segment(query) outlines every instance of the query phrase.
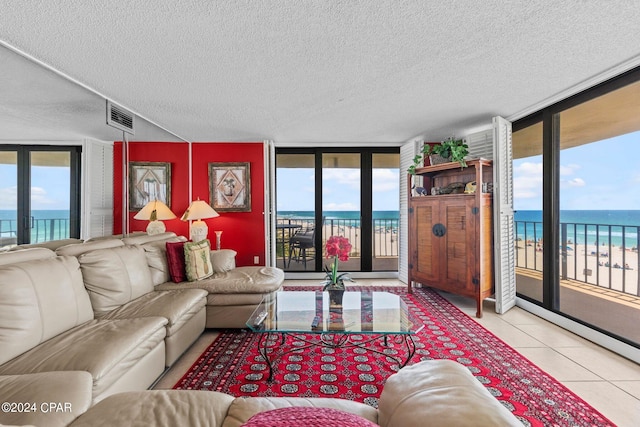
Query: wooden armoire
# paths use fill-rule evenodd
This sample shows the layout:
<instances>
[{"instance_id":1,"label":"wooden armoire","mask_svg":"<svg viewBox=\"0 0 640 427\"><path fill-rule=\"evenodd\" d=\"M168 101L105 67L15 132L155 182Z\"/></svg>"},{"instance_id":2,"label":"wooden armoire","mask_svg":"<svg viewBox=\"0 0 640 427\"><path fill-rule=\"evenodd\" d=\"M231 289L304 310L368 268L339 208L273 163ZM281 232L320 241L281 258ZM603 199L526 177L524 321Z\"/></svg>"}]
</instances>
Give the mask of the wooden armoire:
<instances>
[{"instance_id":1,"label":"wooden armoire","mask_svg":"<svg viewBox=\"0 0 640 427\"><path fill-rule=\"evenodd\" d=\"M413 284L417 283L452 293L475 298L477 307L476 317L482 317L482 301L494 293L493 268L493 239L492 208L493 177L492 162L484 159L466 161L468 167L463 168L456 162L417 168L415 176L422 177L421 192L411 191L408 203L409 290L411 294ZM408 189L414 186L414 176L408 175ZM447 191L453 187L457 188L452 194L437 194Z\"/></svg>"}]
</instances>

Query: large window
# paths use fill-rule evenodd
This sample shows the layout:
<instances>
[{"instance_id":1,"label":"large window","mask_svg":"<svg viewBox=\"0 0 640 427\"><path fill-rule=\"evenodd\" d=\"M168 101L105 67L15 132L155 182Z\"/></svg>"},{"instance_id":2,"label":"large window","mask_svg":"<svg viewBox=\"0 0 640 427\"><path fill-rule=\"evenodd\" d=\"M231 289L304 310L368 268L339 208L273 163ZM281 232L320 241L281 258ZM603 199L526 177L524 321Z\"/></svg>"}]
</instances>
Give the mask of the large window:
<instances>
[{"instance_id":1,"label":"large window","mask_svg":"<svg viewBox=\"0 0 640 427\"><path fill-rule=\"evenodd\" d=\"M0 145L0 175L2 179L0 187L0 247L26 243L39 243L79 236L79 173L80 147Z\"/></svg>"},{"instance_id":2,"label":"large window","mask_svg":"<svg viewBox=\"0 0 640 427\"><path fill-rule=\"evenodd\" d=\"M640 334L635 321L640 315L640 290L638 238L640 233L640 169L637 165L640 154L640 70L636 70L548 108L542 112L514 124L514 197L518 238L517 289L518 295L640 348ZM529 148L530 152L517 155L519 148Z\"/></svg>"},{"instance_id":3,"label":"large window","mask_svg":"<svg viewBox=\"0 0 640 427\"><path fill-rule=\"evenodd\" d=\"M397 271L398 258L399 184L399 149L319 149L278 149L276 155L276 185L277 225L276 264L288 271L321 271L326 262L323 251L324 244L329 237L335 235L347 237L352 245L349 260L340 263L340 271Z\"/></svg>"},{"instance_id":4,"label":"large window","mask_svg":"<svg viewBox=\"0 0 640 427\"><path fill-rule=\"evenodd\" d=\"M340 236L348 238L352 247L349 260L342 262L341 269L351 271L358 271L362 270L363 241L362 212L361 203L362 161L360 153L349 153L323 152L322 157L322 216L323 220L322 235L322 242L326 242L331 236Z\"/></svg>"}]
</instances>

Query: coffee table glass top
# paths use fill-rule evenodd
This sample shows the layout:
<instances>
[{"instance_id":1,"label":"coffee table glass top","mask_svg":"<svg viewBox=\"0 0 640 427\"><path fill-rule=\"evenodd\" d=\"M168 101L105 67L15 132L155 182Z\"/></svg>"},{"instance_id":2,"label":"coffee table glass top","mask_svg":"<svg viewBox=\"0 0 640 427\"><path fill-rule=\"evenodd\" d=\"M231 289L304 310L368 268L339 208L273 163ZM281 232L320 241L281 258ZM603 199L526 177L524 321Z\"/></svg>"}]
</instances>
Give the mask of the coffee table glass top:
<instances>
[{"instance_id":1,"label":"coffee table glass top","mask_svg":"<svg viewBox=\"0 0 640 427\"><path fill-rule=\"evenodd\" d=\"M282 291L266 296L245 324L253 331L281 333L293 332L316 333L335 333L392 334L396 335L416 333L418 324L402 299L398 296L387 292L344 291L342 307L333 307L330 303L329 292L315 291Z\"/></svg>"}]
</instances>

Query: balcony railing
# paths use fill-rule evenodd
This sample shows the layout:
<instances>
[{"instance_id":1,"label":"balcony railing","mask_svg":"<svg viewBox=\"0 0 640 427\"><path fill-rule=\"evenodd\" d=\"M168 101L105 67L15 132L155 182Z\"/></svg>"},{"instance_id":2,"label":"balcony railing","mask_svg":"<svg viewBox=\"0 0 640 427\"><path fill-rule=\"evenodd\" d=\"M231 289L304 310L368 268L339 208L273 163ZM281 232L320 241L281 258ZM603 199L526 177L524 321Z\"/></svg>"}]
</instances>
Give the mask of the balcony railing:
<instances>
[{"instance_id":1,"label":"balcony railing","mask_svg":"<svg viewBox=\"0 0 640 427\"><path fill-rule=\"evenodd\" d=\"M399 227L399 219L373 219L373 226L374 233L373 238L373 257L398 257L399 247L398 243ZM358 219L325 219L323 226L325 236L340 235L349 238L352 248L350 256L356 257L360 256L361 248L361 221ZM284 248L286 256L286 252L288 245L288 239L296 232L296 228L283 228L278 235L277 256L283 256L282 251ZM307 218L277 218L276 224L297 225L303 228L309 228L315 226L315 220Z\"/></svg>"},{"instance_id":2,"label":"balcony railing","mask_svg":"<svg viewBox=\"0 0 640 427\"><path fill-rule=\"evenodd\" d=\"M40 243L48 241L67 239L70 235L70 222L69 218L61 218L39 219L32 217L30 218L31 236L30 243ZM17 244L17 234L18 224L16 219L0 219L0 247L4 246Z\"/></svg>"},{"instance_id":3,"label":"balcony railing","mask_svg":"<svg viewBox=\"0 0 640 427\"><path fill-rule=\"evenodd\" d=\"M591 224L587 223L560 223L560 279L577 281L640 297L640 276L637 271L640 264L640 252L638 248L638 236L640 236L640 226ZM542 253L544 249L542 238L542 222L516 221L515 226L517 239L516 243L517 249L516 266L532 270L542 271Z\"/></svg>"}]
</instances>

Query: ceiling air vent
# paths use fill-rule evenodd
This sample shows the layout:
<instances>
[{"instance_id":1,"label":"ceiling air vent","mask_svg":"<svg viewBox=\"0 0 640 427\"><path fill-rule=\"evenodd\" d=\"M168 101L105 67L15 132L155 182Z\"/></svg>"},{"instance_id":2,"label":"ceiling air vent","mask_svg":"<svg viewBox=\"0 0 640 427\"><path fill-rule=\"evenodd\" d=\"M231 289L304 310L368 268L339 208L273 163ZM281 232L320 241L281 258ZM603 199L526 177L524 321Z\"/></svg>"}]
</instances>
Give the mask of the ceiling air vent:
<instances>
[{"instance_id":1,"label":"ceiling air vent","mask_svg":"<svg viewBox=\"0 0 640 427\"><path fill-rule=\"evenodd\" d=\"M107 124L111 126L133 135L134 133L134 114L119 106L114 104L107 100Z\"/></svg>"}]
</instances>

